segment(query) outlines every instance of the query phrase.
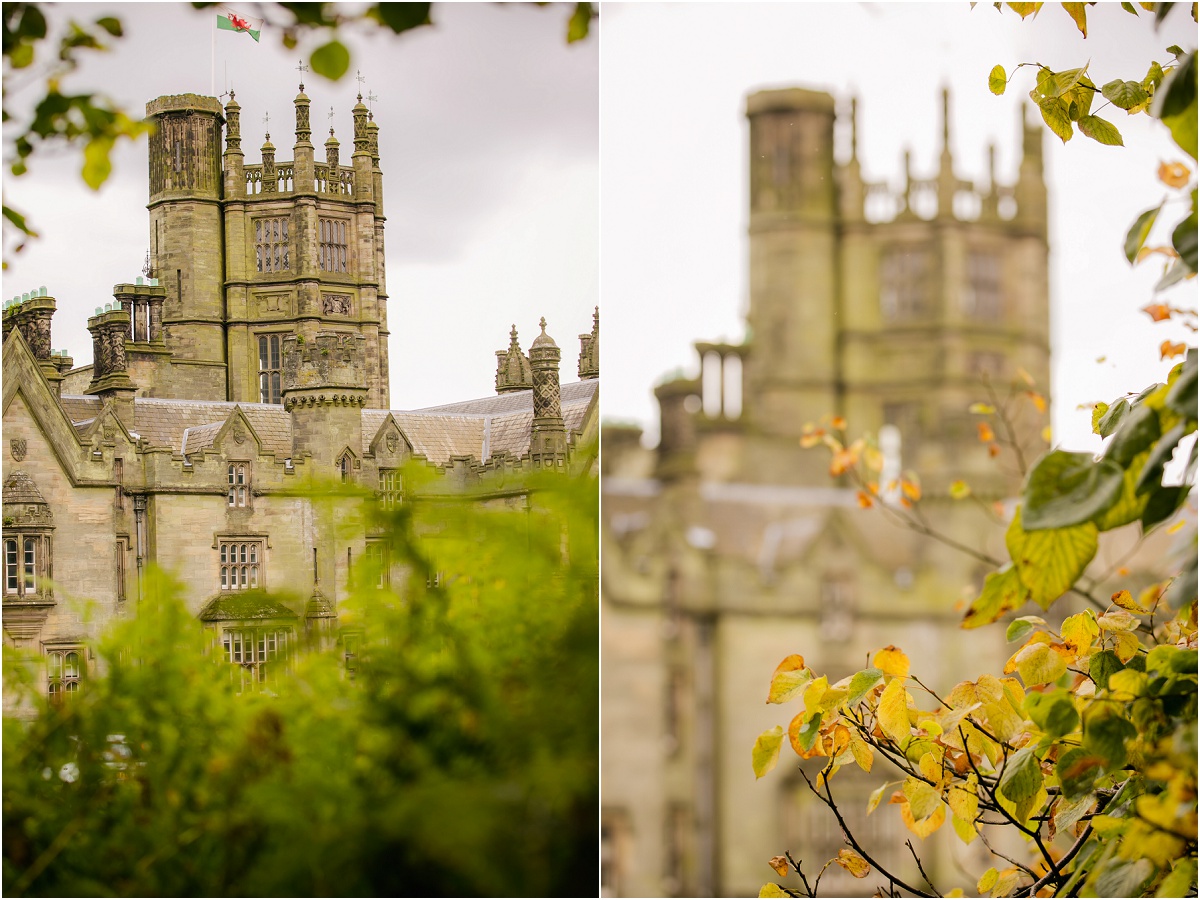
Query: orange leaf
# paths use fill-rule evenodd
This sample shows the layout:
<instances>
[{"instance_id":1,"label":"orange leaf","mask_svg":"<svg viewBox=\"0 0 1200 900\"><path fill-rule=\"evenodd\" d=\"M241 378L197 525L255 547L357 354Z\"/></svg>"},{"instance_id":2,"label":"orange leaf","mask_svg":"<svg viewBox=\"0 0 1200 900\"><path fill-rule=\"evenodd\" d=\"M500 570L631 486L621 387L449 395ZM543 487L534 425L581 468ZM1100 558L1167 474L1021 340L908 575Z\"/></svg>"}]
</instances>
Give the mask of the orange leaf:
<instances>
[{"instance_id":1,"label":"orange leaf","mask_svg":"<svg viewBox=\"0 0 1200 900\"><path fill-rule=\"evenodd\" d=\"M1187 346L1183 343L1176 343L1166 340L1160 346L1160 358L1164 360L1170 358L1186 354Z\"/></svg>"},{"instance_id":2,"label":"orange leaf","mask_svg":"<svg viewBox=\"0 0 1200 900\"><path fill-rule=\"evenodd\" d=\"M797 654L792 654L785 658L776 668L771 679L767 703L783 703L796 697L810 681L812 677L811 671L807 670L803 657Z\"/></svg>"},{"instance_id":3,"label":"orange leaf","mask_svg":"<svg viewBox=\"0 0 1200 900\"><path fill-rule=\"evenodd\" d=\"M994 443L988 445L988 453L990 458L994 458L998 456L1001 452L999 446Z\"/></svg>"},{"instance_id":4,"label":"orange leaf","mask_svg":"<svg viewBox=\"0 0 1200 900\"><path fill-rule=\"evenodd\" d=\"M836 430L845 431L847 424L845 418L841 416L834 416L831 421L831 427Z\"/></svg>"},{"instance_id":5,"label":"orange leaf","mask_svg":"<svg viewBox=\"0 0 1200 900\"><path fill-rule=\"evenodd\" d=\"M873 501L869 495L866 492L859 490L856 495L858 504L862 508L869 508L873 506Z\"/></svg>"},{"instance_id":6,"label":"orange leaf","mask_svg":"<svg viewBox=\"0 0 1200 900\"><path fill-rule=\"evenodd\" d=\"M979 440L985 443L993 441L995 438L994 432L990 425L986 422L976 422L978 432Z\"/></svg>"},{"instance_id":7,"label":"orange leaf","mask_svg":"<svg viewBox=\"0 0 1200 900\"><path fill-rule=\"evenodd\" d=\"M886 675L901 678L907 677L911 667L910 660L902 650L894 645L889 645L876 652L872 660L872 665Z\"/></svg>"},{"instance_id":8,"label":"orange leaf","mask_svg":"<svg viewBox=\"0 0 1200 900\"><path fill-rule=\"evenodd\" d=\"M769 861L769 865L782 877L788 876L789 871L789 865L785 856L774 856Z\"/></svg>"},{"instance_id":9,"label":"orange leaf","mask_svg":"<svg viewBox=\"0 0 1200 900\"><path fill-rule=\"evenodd\" d=\"M870 873L870 867L866 860L850 849L844 848L839 851L834 861L856 878L866 878Z\"/></svg>"},{"instance_id":10,"label":"orange leaf","mask_svg":"<svg viewBox=\"0 0 1200 900\"><path fill-rule=\"evenodd\" d=\"M1045 398L1039 393L1033 391L1029 391L1025 393L1040 413L1045 413L1047 409L1047 404Z\"/></svg>"},{"instance_id":11,"label":"orange leaf","mask_svg":"<svg viewBox=\"0 0 1200 900\"><path fill-rule=\"evenodd\" d=\"M1176 162L1172 163L1161 163L1157 173L1159 180L1168 186L1174 188L1186 187L1190 179L1190 170L1183 163Z\"/></svg>"}]
</instances>

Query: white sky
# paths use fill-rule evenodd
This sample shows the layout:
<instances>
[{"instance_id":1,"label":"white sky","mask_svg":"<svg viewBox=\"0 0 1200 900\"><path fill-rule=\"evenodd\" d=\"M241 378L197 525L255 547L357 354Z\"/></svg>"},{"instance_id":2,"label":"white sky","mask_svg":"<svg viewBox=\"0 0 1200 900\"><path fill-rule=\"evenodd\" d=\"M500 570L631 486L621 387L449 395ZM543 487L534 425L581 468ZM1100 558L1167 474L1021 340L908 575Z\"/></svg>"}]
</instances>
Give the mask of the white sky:
<instances>
[{"instance_id":1,"label":"white sky","mask_svg":"<svg viewBox=\"0 0 1200 900\"><path fill-rule=\"evenodd\" d=\"M985 179L987 143L996 141L998 178L1011 184L1020 154L1017 105L1033 85L1033 69L1024 68L1002 98L988 93L986 76L993 65L1035 61L1059 70L1091 63L1089 75L1098 86L1118 77L1141 81L1151 60L1168 61L1167 46L1195 47L1195 26L1180 3L1156 34L1150 13L1135 19L1113 3L1088 7L1089 37L1084 40L1059 4L1047 4L1035 21L964 2L949 4L604 4L601 113L605 419L642 423L649 443L657 441L658 415L650 387L677 366L696 374L694 340L742 339L747 295L747 135L744 97L755 90L792 85L828 90L841 100L859 95L859 154L867 180L901 181L903 147L912 147L914 178L934 175L939 151L941 87L951 87L952 148L959 177ZM1149 302L1160 271L1150 262L1133 271L1121 255L1125 231L1140 212L1157 204L1168 191L1154 177L1160 160L1184 160L1157 122L1110 107L1099 113L1120 128L1126 148L1105 147L1078 135L1066 145L1047 133L1044 143L1050 194L1055 439L1074 449L1096 448L1088 413L1075 407L1138 389L1164 377L1171 364L1159 362L1158 346L1166 337L1181 341L1187 333L1172 325L1154 325L1138 308ZM1167 295L1177 305L1196 306L1194 280Z\"/></svg>"},{"instance_id":2,"label":"white sky","mask_svg":"<svg viewBox=\"0 0 1200 900\"><path fill-rule=\"evenodd\" d=\"M496 350L506 349L514 322L527 350L542 315L562 351L562 380L575 381L580 334L590 331L598 293L598 36L567 46L567 5L434 4L434 25L396 37L365 25L344 30L339 37L353 49L351 72L336 84L310 72L304 77L318 158L323 160L331 105L343 161L350 159L357 68L366 79L363 93L374 92L385 197L392 406L401 410L493 394ZM45 284L58 303L51 345L71 351L77 366L92 361L86 318L111 298L111 287L140 275L149 240L146 142L114 152L114 174L97 194L78 178L79 154L38 153L22 178L4 177L5 202L24 210L41 237L14 258L4 277L4 299ZM122 19L126 33L107 54L93 54L64 84L64 91L100 90L139 115L146 101L167 93L212 93L214 10L195 11L187 4L123 3L57 4L57 13L91 20L110 13ZM278 30L266 28L260 45L244 34L216 32L215 92L233 86L242 109L242 143L247 163L259 163L267 112L278 161L291 160L299 62L317 42L286 51ZM23 73L10 77L9 111L29 101L20 89ZM257 3L234 4L235 10L254 16Z\"/></svg>"}]
</instances>

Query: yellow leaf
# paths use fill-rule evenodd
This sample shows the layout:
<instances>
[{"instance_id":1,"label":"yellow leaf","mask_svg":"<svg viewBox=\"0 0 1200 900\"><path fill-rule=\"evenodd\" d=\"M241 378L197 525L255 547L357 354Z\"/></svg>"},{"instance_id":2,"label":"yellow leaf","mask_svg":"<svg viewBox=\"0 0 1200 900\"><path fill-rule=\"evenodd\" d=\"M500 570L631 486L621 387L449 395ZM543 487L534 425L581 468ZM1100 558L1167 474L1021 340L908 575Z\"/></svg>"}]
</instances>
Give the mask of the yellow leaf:
<instances>
[{"instance_id":1,"label":"yellow leaf","mask_svg":"<svg viewBox=\"0 0 1200 900\"><path fill-rule=\"evenodd\" d=\"M948 795L948 804L954 816L968 823L974 823L978 815L978 799L976 791L976 777L972 774L966 783L954 784L950 789Z\"/></svg>"},{"instance_id":2,"label":"yellow leaf","mask_svg":"<svg viewBox=\"0 0 1200 900\"><path fill-rule=\"evenodd\" d=\"M1168 163L1160 163L1157 175L1160 181L1172 188L1179 188L1186 187L1190 180L1190 171L1186 165L1178 162Z\"/></svg>"},{"instance_id":3,"label":"yellow leaf","mask_svg":"<svg viewBox=\"0 0 1200 900\"><path fill-rule=\"evenodd\" d=\"M842 848L838 853L835 862L856 878L864 878L868 876L871 870L867 861L853 851L847 848Z\"/></svg>"},{"instance_id":4,"label":"yellow leaf","mask_svg":"<svg viewBox=\"0 0 1200 900\"><path fill-rule=\"evenodd\" d=\"M965 896L964 891L960 888L956 888L944 894L944 897L949 898L961 898Z\"/></svg>"},{"instance_id":5,"label":"yellow leaf","mask_svg":"<svg viewBox=\"0 0 1200 900\"><path fill-rule=\"evenodd\" d=\"M775 883L769 883L761 886L758 896L760 898L786 898L791 899L792 895Z\"/></svg>"},{"instance_id":6,"label":"yellow leaf","mask_svg":"<svg viewBox=\"0 0 1200 900\"><path fill-rule=\"evenodd\" d=\"M981 896L989 893L996 883L1000 873L993 867L989 867L980 878L977 884L977 891Z\"/></svg>"},{"instance_id":7,"label":"yellow leaf","mask_svg":"<svg viewBox=\"0 0 1200 900\"><path fill-rule=\"evenodd\" d=\"M1016 660L1016 669L1027 686L1054 682L1066 672L1067 666L1063 657L1049 646L1044 644L1037 644L1022 649L1018 654Z\"/></svg>"},{"instance_id":8,"label":"yellow leaf","mask_svg":"<svg viewBox=\"0 0 1200 900\"><path fill-rule=\"evenodd\" d=\"M786 877L790 870L788 861L785 856L774 856L769 861L769 865L782 877Z\"/></svg>"},{"instance_id":9,"label":"yellow leaf","mask_svg":"<svg viewBox=\"0 0 1200 900\"><path fill-rule=\"evenodd\" d=\"M1114 651L1118 658L1123 663L1127 663L1136 655L1140 646L1137 636L1133 632L1127 631L1114 633Z\"/></svg>"},{"instance_id":10,"label":"yellow leaf","mask_svg":"<svg viewBox=\"0 0 1200 900\"><path fill-rule=\"evenodd\" d=\"M880 698L877 713L878 724L886 736L898 745L911 734L907 708L908 695L901 678L895 678L887 684Z\"/></svg>"},{"instance_id":11,"label":"yellow leaf","mask_svg":"<svg viewBox=\"0 0 1200 900\"><path fill-rule=\"evenodd\" d=\"M908 829L922 839L937 831L945 821L946 813L946 808L941 802L932 814L925 818L919 820L915 819L908 803L901 805L900 812L901 818Z\"/></svg>"},{"instance_id":12,"label":"yellow leaf","mask_svg":"<svg viewBox=\"0 0 1200 900\"><path fill-rule=\"evenodd\" d=\"M1086 9L1086 4L1082 2L1064 2L1061 4L1064 9L1071 17L1082 34L1085 39L1087 36Z\"/></svg>"},{"instance_id":13,"label":"yellow leaf","mask_svg":"<svg viewBox=\"0 0 1200 900\"><path fill-rule=\"evenodd\" d=\"M1021 582L1029 589L1032 600L1045 609L1072 587L1094 557L1098 547L1098 529L1091 521L1070 527L1047 529L1027 532L1022 528L1020 507L1018 507L1006 535L1006 544Z\"/></svg>"},{"instance_id":14,"label":"yellow leaf","mask_svg":"<svg viewBox=\"0 0 1200 900\"><path fill-rule=\"evenodd\" d=\"M1046 425L1042 430L1041 434L1042 440L1046 443L1051 443L1052 441L1053 430L1051 425Z\"/></svg>"},{"instance_id":15,"label":"yellow leaf","mask_svg":"<svg viewBox=\"0 0 1200 900\"><path fill-rule=\"evenodd\" d=\"M1112 699L1122 702L1130 702L1141 694L1148 680L1148 676L1143 672L1139 672L1133 669L1123 669L1112 674L1109 679L1108 688Z\"/></svg>"},{"instance_id":16,"label":"yellow leaf","mask_svg":"<svg viewBox=\"0 0 1200 900\"><path fill-rule=\"evenodd\" d=\"M1036 384L1031 375L1022 367L1018 366L1016 372L1017 376L1029 386L1032 387Z\"/></svg>"},{"instance_id":17,"label":"yellow leaf","mask_svg":"<svg viewBox=\"0 0 1200 900\"><path fill-rule=\"evenodd\" d=\"M1141 606L1139 602L1134 600L1130 592L1123 589L1111 595L1111 602L1125 610L1140 614L1148 614L1152 611L1149 608Z\"/></svg>"},{"instance_id":18,"label":"yellow leaf","mask_svg":"<svg viewBox=\"0 0 1200 900\"><path fill-rule=\"evenodd\" d=\"M1064 621L1060 631L1063 642L1077 656L1087 656L1094 640L1099 634L1099 627L1091 611L1087 611L1070 616Z\"/></svg>"},{"instance_id":19,"label":"yellow leaf","mask_svg":"<svg viewBox=\"0 0 1200 900\"><path fill-rule=\"evenodd\" d=\"M884 793L891 784L886 782L870 794L867 805L866 814L869 815L877 808L882 798Z\"/></svg>"},{"instance_id":20,"label":"yellow leaf","mask_svg":"<svg viewBox=\"0 0 1200 900\"><path fill-rule=\"evenodd\" d=\"M1001 874L991 892L991 897L1006 897L1010 895L1015 888L1020 878L1018 871L1014 868L1010 867Z\"/></svg>"},{"instance_id":21,"label":"yellow leaf","mask_svg":"<svg viewBox=\"0 0 1200 900\"><path fill-rule=\"evenodd\" d=\"M820 708L820 702L828 688L828 680L826 676L822 676L808 684L803 693L803 699L805 710L810 713L816 711Z\"/></svg>"},{"instance_id":22,"label":"yellow leaf","mask_svg":"<svg viewBox=\"0 0 1200 900\"><path fill-rule=\"evenodd\" d=\"M961 480L954 480L949 487L949 494L951 498L957 500L969 497L971 493L971 489L965 481Z\"/></svg>"},{"instance_id":23,"label":"yellow leaf","mask_svg":"<svg viewBox=\"0 0 1200 900\"><path fill-rule=\"evenodd\" d=\"M849 748L857 765L865 772L869 773L872 769L874 752L873 748L859 737L857 733L851 731Z\"/></svg>"},{"instance_id":24,"label":"yellow leaf","mask_svg":"<svg viewBox=\"0 0 1200 900\"><path fill-rule=\"evenodd\" d=\"M1032 391L1027 391L1026 394L1040 414L1047 412L1047 404L1045 398L1039 393Z\"/></svg>"},{"instance_id":25,"label":"yellow leaf","mask_svg":"<svg viewBox=\"0 0 1200 900\"><path fill-rule=\"evenodd\" d=\"M1138 627L1139 621L1134 615L1123 610L1111 610L1098 617L1097 624L1101 630L1116 632L1130 631Z\"/></svg>"},{"instance_id":26,"label":"yellow leaf","mask_svg":"<svg viewBox=\"0 0 1200 900\"><path fill-rule=\"evenodd\" d=\"M924 777L930 781L936 784L941 780L943 774L941 763L941 754L930 751L922 756L918 765L919 770Z\"/></svg>"},{"instance_id":27,"label":"yellow leaf","mask_svg":"<svg viewBox=\"0 0 1200 900\"><path fill-rule=\"evenodd\" d=\"M920 500L922 494L920 485L914 472L908 477L901 478L901 490L906 497L915 502Z\"/></svg>"},{"instance_id":28,"label":"yellow leaf","mask_svg":"<svg viewBox=\"0 0 1200 900\"><path fill-rule=\"evenodd\" d=\"M797 654L792 654L785 658L776 668L772 676L767 703L777 704L786 702L797 696L813 676L810 669L806 668L803 657Z\"/></svg>"},{"instance_id":29,"label":"yellow leaf","mask_svg":"<svg viewBox=\"0 0 1200 900\"><path fill-rule=\"evenodd\" d=\"M968 409L968 412L973 414L988 415L995 413L996 411L995 407L991 405L979 402L971 404Z\"/></svg>"},{"instance_id":30,"label":"yellow leaf","mask_svg":"<svg viewBox=\"0 0 1200 900\"><path fill-rule=\"evenodd\" d=\"M886 675L902 679L908 676L910 669L910 662L905 653L894 645L889 645L876 652L872 660L873 667L882 671Z\"/></svg>"},{"instance_id":31,"label":"yellow leaf","mask_svg":"<svg viewBox=\"0 0 1200 900\"><path fill-rule=\"evenodd\" d=\"M759 735L755 742L752 753L752 764L756 779L761 777L773 769L777 763L783 736L783 726L776 726Z\"/></svg>"},{"instance_id":32,"label":"yellow leaf","mask_svg":"<svg viewBox=\"0 0 1200 900\"><path fill-rule=\"evenodd\" d=\"M940 804L941 800L939 792L922 780L910 776L905 779L902 789L912 815L915 820L924 819L933 814Z\"/></svg>"},{"instance_id":33,"label":"yellow leaf","mask_svg":"<svg viewBox=\"0 0 1200 900\"><path fill-rule=\"evenodd\" d=\"M1175 534L1184 528L1186 523L1184 520L1180 520L1165 530L1167 534Z\"/></svg>"},{"instance_id":34,"label":"yellow leaf","mask_svg":"<svg viewBox=\"0 0 1200 900\"><path fill-rule=\"evenodd\" d=\"M974 821L967 821L962 819L955 813L952 817L952 826L955 833L965 844L970 845L978 836L978 829ZM946 894L947 898L953 894ZM962 896L961 891L959 896Z\"/></svg>"}]
</instances>

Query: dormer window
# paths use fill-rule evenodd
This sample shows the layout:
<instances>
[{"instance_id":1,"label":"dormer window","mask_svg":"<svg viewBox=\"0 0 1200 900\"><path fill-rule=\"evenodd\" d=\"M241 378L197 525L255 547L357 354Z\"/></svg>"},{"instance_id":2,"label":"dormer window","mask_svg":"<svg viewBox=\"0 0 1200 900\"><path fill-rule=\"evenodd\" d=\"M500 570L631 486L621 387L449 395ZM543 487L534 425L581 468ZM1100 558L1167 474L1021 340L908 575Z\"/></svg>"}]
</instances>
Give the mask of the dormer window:
<instances>
[{"instance_id":1,"label":"dormer window","mask_svg":"<svg viewBox=\"0 0 1200 900\"><path fill-rule=\"evenodd\" d=\"M228 507L233 508L244 508L248 506L250 482L249 465L243 462L229 464L227 470L228 492Z\"/></svg>"}]
</instances>

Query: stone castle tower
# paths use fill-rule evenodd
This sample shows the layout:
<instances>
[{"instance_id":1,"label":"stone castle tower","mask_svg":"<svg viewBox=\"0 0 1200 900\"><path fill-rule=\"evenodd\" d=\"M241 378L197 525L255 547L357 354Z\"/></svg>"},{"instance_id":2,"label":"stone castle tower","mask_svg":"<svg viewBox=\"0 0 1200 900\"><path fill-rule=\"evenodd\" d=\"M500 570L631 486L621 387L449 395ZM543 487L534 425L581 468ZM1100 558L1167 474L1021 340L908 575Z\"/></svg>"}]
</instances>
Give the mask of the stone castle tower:
<instances>
[{"instance_id":1,"label":"stone castle tower","mask_svg":"<svg viewBox=\"0 0 1200 900\"><path fill-rule=\"evenodd\" d=\"M291 161L278 160L268 133L258 164L247 164L241 144L239 105L233 93L223 109L216 99L188 94L161 97L147 104L147 116L158 126L149 143L150 284L118 285L114 293L131 318L129 370L140 396L277 404L282 402L284 342L289 334L312 344L321 333L364 338L361 380L367 387L366 406L389 408L382 174L379 167L378 130L360 96L353 110L354 132L351 165L342 165L333 129L325 143L325 159L319 162L311 140L310 103L302 84L294 101L296 130Z\"/></svg>"},{"instance_id":2,"label":"stone castle tower","mask_svg":"<svg viewBox=\"0 0 1200 900\"><path fill-rule=\"evenodd\" d=\"M849 104L850 155L841 165L834 160L835 103L830 95L797 88L759 92L748 97L750 235L748 340L741 346L698 343L705 379L741 394L735 402L706 403L695 427L740 430L746 442L736 477L750 481L802 483L820 479L823 462L814 454L798 462L790 451L806 423L834 413L845 416L856 433L893 425L901 435L905 467L915 469L930 486L943 482L948 463L1002 491L966 408L980 397L982 379L1004 386L1020 368L1029 373L1043 392L1049 387L1049 338L1046 208L1040 130L1021 122L1023 157L1015 184L998 184L993 166L979 185L959 177L949 147L948 95L944 94L940 160L932 177L915 178L906 152L901 187L864 181L857 151L856 103ZM703 390L703 384L676 384L666 393L683 395ZM735 358L742 372L740 389L724 370ZM664 409L664 437L671 426L665 419L677 415ZM776 451L782 441L789 451L782 460Z\"/></svg>"},{"instance_id":3,"label":"stone castle tower","mask_svg":"<svg viewBox=\"0 0 1200 900\"><path fill-rule=\"evenodd\" d=\"M742 343L696 343L701 374L660 383L661 441L653 452L639 448L636 430L616 425L603 430L602 889L610 895L751 896L770 875L764 860L787 847L808 861L832 859L841 845L836 827L795 773L755 783L749 760L754 738L786 714L762 702L774 664L793 652L834 681L857 670L870 651L894 642L936 682L1004 653L977 632L962 632L954 605L966 591L977 591L986 569L979 561L893 525L877 510L859 511L853 487L829 476L829 452L798 446L806 423L844 416L850 438L877 433L889 465L919 474L925 513L964 545L1003 555L1002 530L976 507L950 498L950 481L965 477L978 499L999 500L1019 491L1019 474L990 458L968 407L994 390L1003 397L1021 369L1046 393L1049 377L1048 252L1040 128L1019 123L1023 158L1014 183L1000 184L992 165L979 183L962 179L950 151L948 100L943 96L940 156L930 177L918 177L906 152L900 185L865 180L859 158L855 102L840 121L832 95L795 88L754 93L747 98L749 179L749 303L747 337ZM888 864L903 872L912 860L886 856L887 848L904 848L899 822L878 813L869 823L855 820ZM879 780L845 774L846 808L860 812ZM1030 459L1044 446L1041 418L1029 415L1019 436ZM821 883L827 893L851 896L862 888L832 870ZM950 855L928 845L921 851L927 867L949 865ZM835 129L848 138L843 158L835 157Z\"/></svg>"}]
</instances>

